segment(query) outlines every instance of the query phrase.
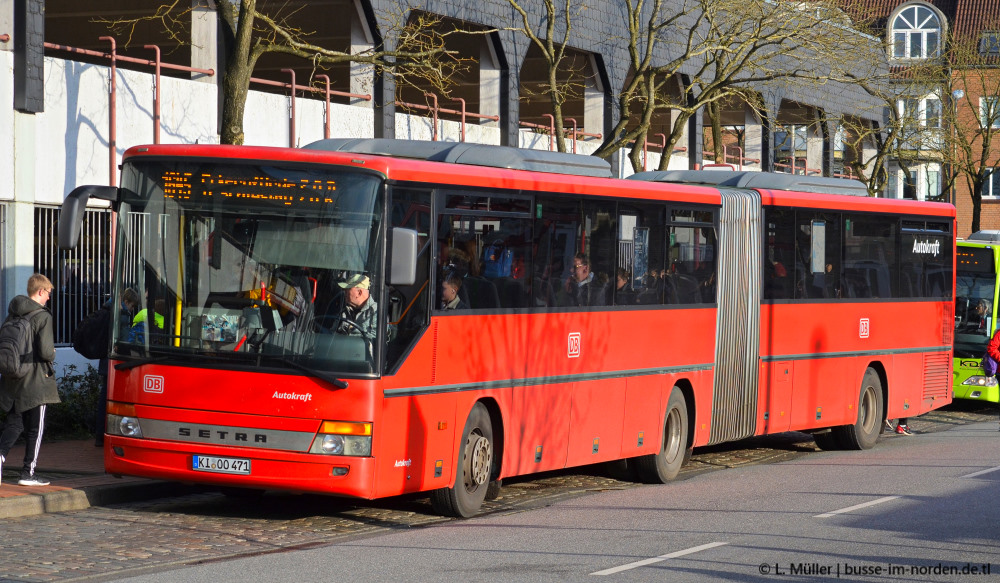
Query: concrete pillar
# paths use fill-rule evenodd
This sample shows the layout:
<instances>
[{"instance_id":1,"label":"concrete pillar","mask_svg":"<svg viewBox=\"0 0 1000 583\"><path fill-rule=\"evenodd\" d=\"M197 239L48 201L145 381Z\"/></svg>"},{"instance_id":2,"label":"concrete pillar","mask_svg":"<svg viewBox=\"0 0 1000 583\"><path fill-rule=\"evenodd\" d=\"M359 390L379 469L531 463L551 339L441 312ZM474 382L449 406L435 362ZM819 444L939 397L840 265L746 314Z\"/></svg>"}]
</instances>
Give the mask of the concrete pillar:
<instances>
[{"instance_id":1,"label":"concrete pillar","mask_svg":"<svg viewBox=\"0 0 1000 583\"><path fill-rule=\"evenodd\" d=\"M526 39L512 31L505 31L497 35L490 35L494 42L494 48L503 73L500 85L501 89L500 102L502 111L500 125L501 145L516 147L520 146L519 120L520 72L529 45Z\"/></svg>"},{"instance_id":2,"label":"concrete pillar","mask_svg":"<svg viewBox=\"0 0 1000 583\"><path fill-rule=\"evenodd\" d=\"M501 99L500 99L503 76L498 57L490 39L486 37L480 44L479 71L479 114L502 117ZM500 122L480 118L479 124L489 127L499 127Z\"/></svg>"},{"instance_id":3,"label":"concrete pillar","mask_svg":"<svg viewBox=\"0 0 1000 583\"><path fill-rule=\"evenodd\" d=\"M746 111L747 127L745 142L746 156L760 159L760 170L766 172L773 172L775 168L774 163L774 142L773 133L781 101L781 96L774 92L767 91L761 94L763 117L758 118L753 109L748 107ZM754 129L754 136L751 135L750 129ZM751 118L758 120L751 124Z\"/></svg>"},{"instance_id":4,"label":"concrete pillar","mask_svg":"<svg viewBox=\"0 0 1000 583\"><path fill-rule=\"evenodd\" d=\"M700 108L688 120L679 143L687 147L688 169L700 169L703 163L704 133L704 108ZM690 81L686 75L681 75L676 78L680 86L679 94L683 96ZM677 117L671 111L671 128L676 127Z\"/></svg>"},{"instance_id":5,"label":"concrete pillar","mask_svg":"<svg viewBox=\"0 0 1000 583\"><path fill-rule=\"evenodd\" d=\"M744 168L760 170L763 159L762 152L762 147L765 142L763 134L765 125L753 108L745 105L744 112L744 155L747 160L744 163Z\"/></svg>"},{"instance_id":6,"label":"concrete pillar","mask_svg":"<svg viewBox=\"0 0 1000 583\"><path fill-rule=\"evenodd\" d=\"M36 156L37 117L32 114L15 111L13 115L13 183L14 201L7 204L3 239L4 243L2 272L4 298L9 299L16 295L26 293L27 280L34 271L34 206L36 195L36 183L35 179L37 163Z\"/></svg>"},{"instance_id":7,"label":"concrete pillar","mask_svg":"<svg viewBox=\"0 0 1000 583\"><path fill-rule=\"evenodd\" d=\"M703 150L704 146L704 108L700 108L688 119L687 130L688 163L689 169L700 169L704 158Z\"/></svg>"},{"instance_id":8,"label":"concrete pillar","mask_svg":"<svg viewBox=\"0 0 1000 583\"><path fill-rule=\"evenodd\" d=\"M811 175L815 171L823 172L824 163L823 154L825 145L824 140L823 129L820 122L816 119L815 110L813 117L815 121L806 126L806 162L807 174Z\"/></svg>"},{"instance_id":9,"label":"concrete pillar","mask_svg":"<svg viewBox=\"0 0 1000 583\"><path fill-rule=\"evenodd\" d=\"M350 93L359 95L372 94L373 100L366 100L352 97L349 104L370 109L374 107L373 79L374 69L370 65L353 62L350 65ZM355 9L351 12L350 23L351 44L350 49L351 55L374 49L374 42L372 32L360 6L356 4Z\"/></svg>"},{"instance_id":10,"label":"concrete pillar","mask_svg":"<svg viewBox=\"0 0 1000 583\"><path fill-rule=\"evenodd\" d=\"M598 75L599 66L591 55L590 59L592 74L585 79L584 94L584 118L581 123L585 132L592 133L598 133L605 134L604 128L605 106L605 88Z\"/></svg>"},{"instance_id":11,"label":"concrete pillar","mask_svg":"<svg viewBox=\"0 0 1000 583\"><path fill-rule=\"evenodd\" d=\"M219 43L218 32L218 16L216 11L210 7L208 0L192 0L191 27L191 67L202 69L214 69L217 73L213 76L197 73L191 73L192 80L221 85L221 79L224 72L222 65L222 60L218 58L222 49Z\"/></svg>"}]
</instances>

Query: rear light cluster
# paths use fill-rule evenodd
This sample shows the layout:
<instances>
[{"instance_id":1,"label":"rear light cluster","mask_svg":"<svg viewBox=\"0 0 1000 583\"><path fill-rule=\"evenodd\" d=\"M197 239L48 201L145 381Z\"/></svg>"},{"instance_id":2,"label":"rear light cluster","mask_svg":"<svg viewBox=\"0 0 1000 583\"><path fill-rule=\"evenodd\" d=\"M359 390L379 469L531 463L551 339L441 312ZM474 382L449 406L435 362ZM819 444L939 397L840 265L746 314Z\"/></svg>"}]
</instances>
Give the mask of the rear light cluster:
<instances>
[{"instance_id":1,"label":"rear light cluster","mask_svg":"<svg viewBox=\"0 0 1000 583\"><path fill-rule=\"evenodd\" d=\"M363 457L371 456L372 444L372 423L324 421L310 449L310 453L329 455Z\"/></svg>"}]
</instances>

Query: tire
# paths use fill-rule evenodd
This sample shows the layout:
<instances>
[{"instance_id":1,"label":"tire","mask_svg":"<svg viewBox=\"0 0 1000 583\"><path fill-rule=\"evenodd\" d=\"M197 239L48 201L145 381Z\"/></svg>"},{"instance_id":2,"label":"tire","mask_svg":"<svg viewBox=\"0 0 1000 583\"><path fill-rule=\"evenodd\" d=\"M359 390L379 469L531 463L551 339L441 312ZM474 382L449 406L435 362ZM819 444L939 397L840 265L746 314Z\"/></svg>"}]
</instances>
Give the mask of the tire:
<instances>
[{"instance_id":1,"label":"tire","mask_svg":"<svg viewBox=\"0 0 1000 583\"><path fill-rule=\"evenodd\" d=\"M455 482L452 487L431 491L431 500L434 511L442 515L457 517L471 517L478 513L491 487L490 478L492 474L494 445L492 425L488 411L482 403L476 403L470 412L459 446Z\"/></svg>"},{"instance_id":2,"label":"tire","mask_svg":"<svg viewBox=\"0 0 1000 583\"><path fill-rule=\"evenodd\" d=\"M637 479L644 483L657 484L667 483L675 478L690 455L690 447L688 441L688 431L689 421L686 400L682 392L678 387L674 387L669 398L664 419L661 447L659 453L633 458Z\"/></svg>"},{"instance_id":3,"label":"tire","mask_svg":"<svg viewBox=\"0 0 1000 583\"><path fill-rule=\"evenodd\" d=\"M496 499L499 497L501 489L501 480L496 480L490 481L486 492L485 499L487 501L491 501Z\"/></svg>"},{"instance_id":4,"label":"tire","mask_svg":"<svg viewBox=\"0 0 1000 583\"><path fill-rule=\"evenodd\" d=\"M875 445L881 431L884 420L884 407L881 380L875 370L869 367L865 371L861 385L858 406L858 417L855 424L835 428L833 432L843 448L859 450L869 449Z\"/></svg>"},{"instance_id":5,"label":"tire","mask_svg":"<svg viewBox=\"0 0 1000 583\"><path fill-rule=\"evenodd\" d=\"M837 434L838 428L833 428L830 432L812 434L817 446L822 450L831 451L843 449Z\"/></svg>"}]
</instances>

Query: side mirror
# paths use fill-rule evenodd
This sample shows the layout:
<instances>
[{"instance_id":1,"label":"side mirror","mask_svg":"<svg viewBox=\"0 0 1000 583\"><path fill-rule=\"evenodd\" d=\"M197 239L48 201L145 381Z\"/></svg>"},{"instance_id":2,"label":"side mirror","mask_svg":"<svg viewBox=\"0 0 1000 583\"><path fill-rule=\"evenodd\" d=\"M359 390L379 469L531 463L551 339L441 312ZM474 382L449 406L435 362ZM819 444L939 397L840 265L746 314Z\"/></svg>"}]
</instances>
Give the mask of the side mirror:
<instances>
[{"instance_id":1,"label":"side mirror","mask_svg":"<svg viewBox=\"0 0 1000 583\"><path fill-rule=\"evenodd\" d=\"M62 205L59 220L59 247L63 250L69 250L75 248L78 243L83 219L85 215L87 200L92 197L117 203L119 192L117 187L91 185L78 187L68 194Z\"/></svg>"},{"instance_id":2,"label":"side mirror","mask_svg":"<svg viewBox=\"0 0 1000 583\"><path fill-rule=\"evenodd\" d=\"M389 272L389 284L394 285L413 285L416 280L416 269L418 249L418 233L414 230L395 227L392 232L391 262Z\"/></svg>"}]
</instances>

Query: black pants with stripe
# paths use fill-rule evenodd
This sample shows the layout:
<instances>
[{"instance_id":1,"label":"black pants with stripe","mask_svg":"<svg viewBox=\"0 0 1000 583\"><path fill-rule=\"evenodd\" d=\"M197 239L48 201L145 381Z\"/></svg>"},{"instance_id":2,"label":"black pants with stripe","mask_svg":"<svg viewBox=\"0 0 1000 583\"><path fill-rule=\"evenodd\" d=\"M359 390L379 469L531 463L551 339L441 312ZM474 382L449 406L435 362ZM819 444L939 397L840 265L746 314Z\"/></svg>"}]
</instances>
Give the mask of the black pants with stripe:
<instances>
[{"instance_id":1,"label":"black pants with stripe","mask_svg":"<svg viewBox=\"0 0 1000 583\"><path fill-rule=\"evenodd\" d=\"M0 437L0 456L6 458L9 451L19 437L23 432L25 439L25 451L21 475L21 479L26 478L34 475L39 450L41 445L44 426L44 420L46 405L39 406L17 414L12 410L7 414Z\"/></svg>"}]
</instances>

